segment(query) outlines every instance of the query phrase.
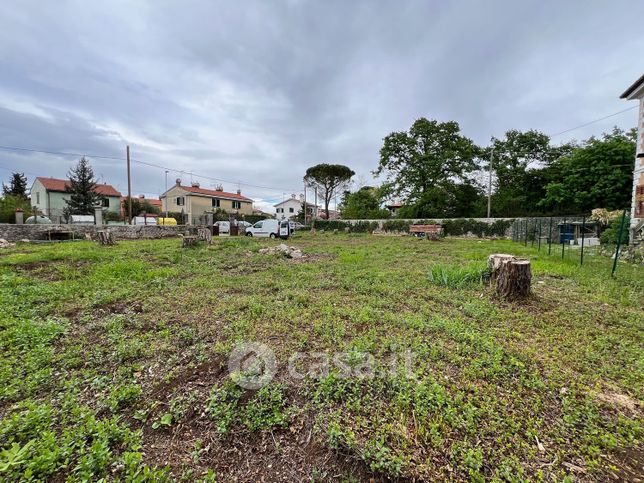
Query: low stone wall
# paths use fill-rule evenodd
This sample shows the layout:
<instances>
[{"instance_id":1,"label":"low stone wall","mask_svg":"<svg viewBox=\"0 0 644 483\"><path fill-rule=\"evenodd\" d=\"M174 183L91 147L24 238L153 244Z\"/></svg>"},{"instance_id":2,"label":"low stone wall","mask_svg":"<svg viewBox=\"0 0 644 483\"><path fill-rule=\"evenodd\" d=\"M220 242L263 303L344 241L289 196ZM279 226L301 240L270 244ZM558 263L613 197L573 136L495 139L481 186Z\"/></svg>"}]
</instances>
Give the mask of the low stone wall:
<instances>
[{"instance_id":1,"label":"low stone wall","mask_svg":"<svg viewBox=\"0 0 644 483\"><path fill-rule=\"evenodd\" d=\"M100 230L110 231L115 239L156 239L172 237L176 237L182 234L191 234L197 227L177 226L147 226L143 225L133 226L116 226L78 225L42 224L30 225L0 224L0 238L12 242L23 240L41 240L71 238L72 234L74 238L84 238L86 233L94 234Z\"/></svg>"}]
</instances>

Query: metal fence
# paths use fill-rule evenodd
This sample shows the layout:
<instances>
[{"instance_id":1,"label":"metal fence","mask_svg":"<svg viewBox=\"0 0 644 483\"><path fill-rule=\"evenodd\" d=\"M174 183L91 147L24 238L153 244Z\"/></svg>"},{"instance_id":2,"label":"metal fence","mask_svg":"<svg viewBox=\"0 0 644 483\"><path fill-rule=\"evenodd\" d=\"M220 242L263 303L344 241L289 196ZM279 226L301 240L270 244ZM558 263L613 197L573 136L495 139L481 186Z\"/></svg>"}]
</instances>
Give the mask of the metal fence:
<instances>
[{"instance_id":1,"label":"metal fence","mask_svg":"<svg viewBox=\"0 0 644 483\"><path fill-rule=\"evenodd\" d=\"M525 218L515 220L511 227L512 240L525 246L537 247L538 251L547 251L548 255L560 255L562 260L577 260L582 267L584 263L584 258L588 255L612 254L613 262L610 276L614 277L620 253L627 229L626 222L628 215L628 210L624 210L620 224L616 243L608 245L599 243L601 225L585 216L544 217L538 218Z\"/></svg>"}]
</instances>

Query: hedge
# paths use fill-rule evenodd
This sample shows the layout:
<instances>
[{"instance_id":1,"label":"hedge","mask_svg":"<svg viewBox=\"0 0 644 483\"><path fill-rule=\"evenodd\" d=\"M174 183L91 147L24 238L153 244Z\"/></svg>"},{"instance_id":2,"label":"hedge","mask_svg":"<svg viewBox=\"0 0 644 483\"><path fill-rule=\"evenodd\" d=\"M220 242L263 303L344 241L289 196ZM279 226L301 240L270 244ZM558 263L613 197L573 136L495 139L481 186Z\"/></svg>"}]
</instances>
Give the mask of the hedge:
<instances>
[{"instance_id":1,"label":"hedge","mask_svg":"<svg viewBox=\"0 0 644 483\"><path fill-rule=\"evenodd\" d=\"M494 236L503 237L508 229L512 224L514 220L498 220L491 224L471 219L454 219L443 221L444 235L449 236L463 236L469 233L473 234L479 237ZM354 224L348 223L341 220L314 220L313 225L316 229L329 231L334 230L344 231L349 228L348 232L357 233L371 232L379 227L377 222L360 221ZM382 222L382 229L386 232L409 232L410 222L403 220L388 220ZM413 224L435 224L436 220L420 220Z\"/></svg>"}]
</instances>

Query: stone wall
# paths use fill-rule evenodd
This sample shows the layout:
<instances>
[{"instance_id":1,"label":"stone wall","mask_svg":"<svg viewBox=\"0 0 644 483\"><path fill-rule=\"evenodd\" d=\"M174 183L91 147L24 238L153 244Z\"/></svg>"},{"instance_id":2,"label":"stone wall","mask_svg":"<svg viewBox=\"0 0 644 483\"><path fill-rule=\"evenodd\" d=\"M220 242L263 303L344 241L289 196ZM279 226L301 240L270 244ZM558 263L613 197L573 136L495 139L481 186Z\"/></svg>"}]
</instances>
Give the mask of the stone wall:
<instances>
[{"instance_id":1,"label":"stone wall","mask_svg":"<svg viewBox=\"0 0 644 483\"><path fill-rule=\"evenodd\" d=\"M194 227L178 226L108 226L86 225L66 225L50 224L32 225L0 224L0 238L12 242L23 240L41 240L71 238L71 232L74 238L84 238L86 233L94 233L99 230L106 230L112 233L116 239L155 239L179 236L181 234L190 234Z\"/></svg>"}]
</instances>

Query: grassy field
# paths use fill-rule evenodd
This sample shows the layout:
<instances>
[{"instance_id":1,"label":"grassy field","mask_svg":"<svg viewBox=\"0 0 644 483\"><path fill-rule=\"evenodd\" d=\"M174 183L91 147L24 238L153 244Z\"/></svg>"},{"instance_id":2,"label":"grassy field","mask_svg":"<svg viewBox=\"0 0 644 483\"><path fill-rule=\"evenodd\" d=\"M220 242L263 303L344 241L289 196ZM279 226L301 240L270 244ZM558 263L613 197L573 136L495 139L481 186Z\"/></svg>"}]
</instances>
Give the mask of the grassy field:
<instances>
[{"instance_id":1,"label":"grassy field","mask_svg":"<svg viewBox=\"0 0 644 483\"><path fill-rule=\"evenodd\" d=\"M575 262L506 241L447 239L436 243L412 238L324 234L299 236L290 242L304 251L302 260L258 251L279 242L243 238L217 239L212 246L184 250L178 240L123 242L114 247L100 247L90 242L20 246L0 252L0 481L99 479L133 481L180 479L187 481L368 481L372 479L548 481L631 479L642 472L643 395L644 269L620 263L617 280L609 279L610 260L589 256L583 269ZM497 301L480 282L480 271L489 253L514 253L532 259L534 297L522 303ZM239 388L228 376L227 360L236 343L253 340L267 345L275 352L280 369L272 382L258 391ZM328 373L293 379L286 370L290 355L298 352L304 365L328 353L332 361ZM410 352L413 356L408 368L391 362ZM374 377L360 371L368 362L376 368ZM356 376L342 377L348 367Z\"/></svg>"}]
</instances>

